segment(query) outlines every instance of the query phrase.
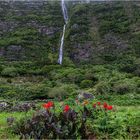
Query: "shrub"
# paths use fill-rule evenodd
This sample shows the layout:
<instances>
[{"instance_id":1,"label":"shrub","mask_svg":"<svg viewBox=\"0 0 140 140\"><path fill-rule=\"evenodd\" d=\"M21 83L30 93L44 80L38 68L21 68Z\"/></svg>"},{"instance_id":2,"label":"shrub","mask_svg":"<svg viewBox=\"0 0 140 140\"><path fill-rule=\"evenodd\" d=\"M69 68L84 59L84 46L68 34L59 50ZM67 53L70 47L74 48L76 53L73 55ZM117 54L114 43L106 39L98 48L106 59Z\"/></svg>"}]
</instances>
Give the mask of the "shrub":
<instances>
[{"instance_id":1,"label":"shrub","mask_svg":"<svg viewBox=\"0 0 140 140\"><path fill-rule=\"evenodd\" d=\"M104 81L100 82L99 83L95 85L95 89L96 93L101 94L103 94L110 93L111 89L111 85L107 82Z\"/></svg>"},{"instance_id":2,"label":"shrub","mask_svg":"<svg viewBox=\"0 0 140 140\"><path fill-rule=\"evenodd\" d=\"M92 121L96 119L100 116L104 116L104 124L103 122L104 127L102 127L102 131L106 130L107 123L109 120L109 116L107 116L107 110L109 111L113 109L114 108L106 103L104 103L102 107L101 106L102 104L99 102L95 103L92 107L89 103L90 107L86 106L86 104L82 107L79 108L79 110L74 110L71 106L67 105L65 105L61 108L58 106L55 107L55 104L53 102L49 101L48 103L43 104L43 108L45 108L45 110L40 110L33 114L34 115L30 118L24 118L18 122L17 122L15 126L13 126L13 129L15 133L20 135L22 140L23 139L72 139L88 139L89 136L87 124L87 120L89 119Z\"/></svg>"},{"instance_id":3,"label":"shrub","mask_svg":"<svg viewBox=\"0 0 140 140\"><path fill-rule=\"evenodd\" d=\"M122 84L114 86L113 90L114 88L114 92L121 94L123 94L129 92L130 88L129 85L125 84Z\"/></svg>"},{"instance_id":4,"label":"shrub","mask_svg":"<svg viewBox=\"0 0 140 140\"><path fill-rule=\"evenodd\" d=\"M7 83L12 83L12 80L8 78L7 81Z\"/></svg>"},{"instance_id":5,"label":"shrub","mask_svg":"<svg viewBox=\"0 0 140 140\"><path fill-rule=\"evenodd\" d=\"M69 95L68 94L68 93L64 88L60 87L56 87L52 88L50 91L49 89L48 96L50 98L64 98Z\"/></svg>"},{"instance_id":6,"label":"shrub","mask_svg":"<svg viewBox=\"0 0 140 140\"><path fill-rule=\"evenodd\" d=\"M112 88L114 92L121 94L129 93L133 92L134 94L135 90L136 92L138 88L136 87L138 86L137 83L138 85L137 81L138 83L137 79L134 78L130 79L124 78L126 79L120 80L122 81L117 81L113 86L113 88Z\"/></svg>"},{"instance_id":7,"label":"shrub","mask_svg":"<svg viewBox=\"0 0 140 140\"><path fill-rule=\"evenodd\" d=\"M48 92L50 88L49 87L48 88L46 84L34 84L36 85L31 85L25 88L26 87L23 87L19 90L20 94L19 93L19 98L23 100L28 100L43 99L47 99L48 97Z\"/></svg>"},{"instance_id":8,"label":"shrub","mask_svg":"<svg viewBox=\"0 0 140 140\"><path fill-rule=\"evenodd\" d=\"M93 86L93 81L91 80L83 80L82 82L81 80L80 87L83 88L88 88Z\"/></svg>"},{"instance_id":9,"label":"shrub","mask_svg":"<svg viewBox=\"0 0 140 140\"><path fill-rule=\"evenodd\" d=\"M56 98L63 99L68 97L73 96L76 94L76 90L79 88L75 85L73 84L66 85L68 84L63 84L65 85L60 85L59 87L55 87L51 89L48 93L48 98Z\"/></svg>"},{"instance_id":10,"label":"shrub","mask_svg":"<svg viewBox=\"0 0 140 140\"><path fill-rule=\"evenodd\" d=\"M16 93L15 89L13 89L13 87L9 85L2 85L1 83L0 88L0 97L7 98L11 99L11 98L15 97L15 93Z\"/></svg>"},{"instance_id":11,"label":"shrub","mask_svg":"<svg viewBox=\"0 0 140 140\"><path fill-rule=\"evenodd\" d=\"M18 75L18 70L14 67L7 67L3 69L1 73L2 76L10 77L14 77Z\"/></svg>"},{"instance_id":12,"label":"shrub","mask_svg":"<svg viewBox=\"0 0 140 140\"><path fill-rule=\"evenodd\" d=\"M0 74L2 72L3 68L4 67L0 66Z\"/></svg>"},{"instance_id":13,"label":"shrub","mask_svg":"<svg viewBox=\"0 0 140 140\"><path fill-rule=\"evenodd\" d=\"M133 73L138 76L140 77L140 69L138 69L140 68L136 69Z\"/></svg>"}]
</instances>

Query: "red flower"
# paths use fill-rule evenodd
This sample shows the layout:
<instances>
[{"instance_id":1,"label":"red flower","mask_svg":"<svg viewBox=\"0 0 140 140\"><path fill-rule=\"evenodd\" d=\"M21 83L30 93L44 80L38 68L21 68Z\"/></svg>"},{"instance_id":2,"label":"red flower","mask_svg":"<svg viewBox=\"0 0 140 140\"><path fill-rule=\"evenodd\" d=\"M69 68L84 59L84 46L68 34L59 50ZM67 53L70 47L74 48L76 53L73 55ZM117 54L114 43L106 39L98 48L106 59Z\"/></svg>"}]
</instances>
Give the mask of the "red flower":
<instances>
[{"instance_id":1,"label":"red flower","mask_svg":"<svg viewBox=\"0 0 140 140\"><path fill-rule=\"evenodd\" d=\"M111 106L107 106L108 111L109 110L112 110L114 108Z\"/></svg>"},{"instance_id":2,"label":"red flower","mask_svg":"<svg viewBox=\"0 0 140 140\"><path fill-rule=\"evenodd\" d=\"M106 110L108 106L106 102L104 102L103 106Z\"/></svg>"},{"instance_id":3,"label":"red flower","mask_svg":"<svg viewBox=\"0 0 140 140\"><path fill-rule=\"evenodd\" d=\"M55 104L51 101L49 101L48 104L49 107L53 107L54 105Z\"/></svg>"},{"instance_id":4,"label":"red flower","mask_svg":"<svg viewBox=\"0 0 140 140\"><path fill-rule=\"evenodd\" d=\"M96 108L96 103L94 103L93 106L93 108Z\"/></svg>"},{"instance_id":5,"label":"red flower","mask_svg":"<svg viewBox=\"0 0 140 140\"><path fill-rule=\"evenodd\" d=\"M96 103L100 106L102 104L99 102Z\"/></svg>"},{"instance_id":6,"label":"red flower","mask_svg":"<svg viewBox=\"0 0 140 140\"><path fill-rule=\"evenodd\" d=\"M64 108L64 112L68 112L70 109L69 105L65 105Z\"/></svg>"},{"instance_id":7,"label":"red flower","mask_svg":"<svg viewBox=\"0 0 140 140\"><path fill-rule=\"evenodd\" d=\"M50 101L47 103L43 104L43 107L46 109L48 109L54 106L54 103Z\"/></svg>"}]
</instances>

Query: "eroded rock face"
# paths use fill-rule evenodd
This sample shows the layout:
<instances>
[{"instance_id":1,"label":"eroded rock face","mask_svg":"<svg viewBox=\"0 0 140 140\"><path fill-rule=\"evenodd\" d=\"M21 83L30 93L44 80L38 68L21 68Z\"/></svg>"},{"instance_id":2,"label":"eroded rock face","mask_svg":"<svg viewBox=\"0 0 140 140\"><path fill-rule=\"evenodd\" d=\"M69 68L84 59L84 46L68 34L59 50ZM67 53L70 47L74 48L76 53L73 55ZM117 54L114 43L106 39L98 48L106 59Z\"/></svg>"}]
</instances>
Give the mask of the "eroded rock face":
<instances>
[{"instance_id":1,"label":"eroded rock face","mask_svg":"<svg viewBox=\"0 0 140 140\"><path fill-rule=\"evenodd\" d=\"M0 36L1 36L5 33L13 31L18 25L18 22L13 21L15 22L11 21L4 21L0 20Z\"/></svg>"},{"instance_id":2,"label":"eroded rock face","mask_svg":"<svg viewBox=\"0 0 140 140\"><path fill-rule=\"evenodd\" d=\"M40 26L39 28L38 26L39 33L41 33L41 35L54 35L59 29L58 28L48 27L44 26Z\"/></svg>"},{"instance_id":3,"label":"eroded rock face","mask_svg":"<svg viewBox=\"0 0 140 140\"><path fill-rule=\"evenodd\" d=\"M18 45L12 45L5 47L6 48L2 47L0 49L0 57L3 57L8 60L14 61L17 60L15 61L23 59L25 57L24 52L24 48L22 46Z\"/></svg>"},{"instance_id":4,"label":"eroded rock face","mask_svg":"<svg viewBox=\"0 0 140 140\"><path fill-rule=\"evenodd\" d=\"M84 44L78 44L73 47L75 51L73 52L75 53L71 54L71 58L77 61L87 61L91 58L93 50L93 48L91 42L88 42Z\"/></svg>"},{"instance_id":5,"label":"eroded rock face","mask_svg":"<svg viewBox=\"0 0 140 140\"><path fill-rule=\"evenodd\" d=\"M116 36L111 34L106 34L105 37L104 42L111 45L112 47L112 51L122 51L120 52L127 50L128 46L127 42Z\"/></svg>"}]
</instances>

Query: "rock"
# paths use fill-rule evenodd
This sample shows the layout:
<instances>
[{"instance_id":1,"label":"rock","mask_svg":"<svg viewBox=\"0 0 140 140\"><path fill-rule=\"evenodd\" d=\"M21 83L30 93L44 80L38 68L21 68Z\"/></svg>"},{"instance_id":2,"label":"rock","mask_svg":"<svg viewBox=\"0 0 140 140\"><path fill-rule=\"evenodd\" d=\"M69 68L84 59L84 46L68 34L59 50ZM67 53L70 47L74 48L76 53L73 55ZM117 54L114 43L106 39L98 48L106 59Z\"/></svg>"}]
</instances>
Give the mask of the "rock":
<instances>
[{"instance_id":1,"label":"rock","mask_svg":"<svg viewBox=\"0 0 140 140\"><path fill-rule=\"evenodd\" d=\"M128 49L128 45L127 42L126 42L118 37L112 34L106 34L104 38L105 38L104 41L106 43L111 45L112 46L112 50L110 46L109 49L111 49L113 53L114 52L123 52L127 50Z\"/></svg>"},{"instance_id":2,"label":"rock","mask_svg":"<svg viewBox=\"0 0 140 140\"><path fill-rule=\"evenodd\" d=\"M70 27L73 29L77 29L78 28L78 24L74 24L74 25Z\"/></svg>"},{"instance_id":3,"label":"rock","mask_svg":"<svg viewBox=\"0 0 140 140\"><path fill-rule=\"evenodd\" d=\"M58 30L57 28L48 27L44 26L40 26L38 30L39 30L39 34L40 33L43 35L51 35L55 34Z\"/></svg>"},{"instance_id":4,"label":"rock","mask_svg":"<svg viewBox=\"0 0 140 140\"><path fill-rule=\"evenodd\" d=\"M4 108L8 106L8 103L6 102L1 102L0 104L0 108Z\"/></svg>"},{"instance_id":5,"label":"rock","mask_svg":"<svg viewBox=\"0 0 140 140\"><path fill-rule=\"evenodd\" d=\"M9 126L13 124L15 120L15 118L13 117L8 117L7 119L7 123Z\"/></svg>"},{"instance_id":6,"label":"rock","mask_svg":"<svg viewBox=\"0 0 140 140\"><path fill-rule=\"evenodd\" d=\"M31 103L25 102L26 103L21 103L17 104L14 106L12 106L11 110L13 111L26 112L30 110L31 109L36 109L36 107L35 103Z\"/></svg>"},{"instance_id":7,"label":"rock","mask_svg":"<svg viewBox=\"0 0 140 140\"><path fill-rule=\"evenodd\" d=\"M0 111L4 111L5 109L9 108L10 105L11 104L5 101L0 101Z\"/></svg>"},{"instance_id":8,"label":"rock","mask_svg":"<svg viewBox=\"0 0 140 140\"><path fill-rule=\"evenodd\" d=\"M70 55L71 58L78 62L81 61L86 61L90 60L91 56L92 58L93 52L93 47L91 43L92 42L87 42L84 44L80 44L80 43L73 46L74 52L73 51Z\"/></svg>"},{"instance_id":9,"label":"rock","mask_svg":"<svg viewBox=\"0 0 140 140\"><path fill-rule=\"evenodd\" d=\"M86 99L94 99L94 96L90 93L83 93L83 97Z\"/></svg>"},{"instance_id":10,"label":"rock","mask_svg":"<svg viewBox=\"0 0 140 140\"><path fill-rule=\"evenodd\" d=\"M87 92L83 92L79 94L77 98L79 99L77 100L83 100L90 99L94 99L95 97L94 98L93 94Z\"/></svg>"}]
</instances>

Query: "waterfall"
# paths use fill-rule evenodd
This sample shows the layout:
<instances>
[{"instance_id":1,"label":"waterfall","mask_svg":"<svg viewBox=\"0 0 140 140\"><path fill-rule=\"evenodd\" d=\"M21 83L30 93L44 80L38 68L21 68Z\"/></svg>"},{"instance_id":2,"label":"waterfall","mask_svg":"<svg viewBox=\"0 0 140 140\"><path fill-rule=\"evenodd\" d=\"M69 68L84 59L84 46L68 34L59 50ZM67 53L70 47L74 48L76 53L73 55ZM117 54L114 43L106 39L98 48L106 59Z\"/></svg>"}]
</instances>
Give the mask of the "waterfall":
<instances>
[{"instance_id":1,"label":"waterfall","mask_svg":"<svg viewBox=\"0 0 140 140\"><path fill-rule=\"evenodd\" d=\"M60 46L59 53L58 63L61 65L62 64L63 56L63 51L64 41L65 33L66 25L68 21L68 15L66 6L64 0L61 0L61 4L63 15L65 22L64 26L63 27L63 33L61 38L61 42Z\"/></svg>"}]
</instances>

